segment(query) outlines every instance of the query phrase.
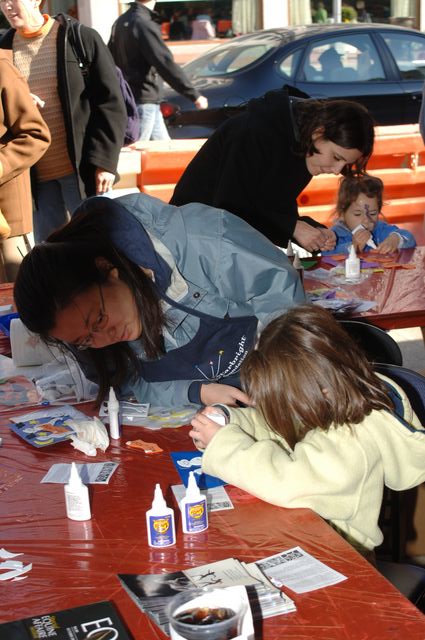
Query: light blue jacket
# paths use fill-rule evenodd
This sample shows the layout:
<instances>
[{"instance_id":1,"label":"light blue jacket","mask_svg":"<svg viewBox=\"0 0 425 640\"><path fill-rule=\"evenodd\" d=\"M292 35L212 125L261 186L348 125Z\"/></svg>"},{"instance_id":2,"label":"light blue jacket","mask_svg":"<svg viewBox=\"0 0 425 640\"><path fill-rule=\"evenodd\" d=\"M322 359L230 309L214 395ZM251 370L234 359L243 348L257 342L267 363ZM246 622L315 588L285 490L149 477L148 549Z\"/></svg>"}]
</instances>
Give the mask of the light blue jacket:
<instances>
[{"instance_id":1,"label":"light blue jacket","mask_svg":"<svg viewBox=\"0 0 425 640\"><path fill-rule=\"evenodd\" d=\"M403 238L403 243L400 248L412 248L416 246L416 241L413 235L410 231L403 229L380 220L375 226L371 235L373 240L377 246L392 233L396 233ZM353 241L352 231L341 221L339 221L330 228L336 235L336 245L334 249L330 251L325 251L321 253L324 255L339 253L349 253L349 248ZM362 251L370 251L370 247L366 245Z\"/></svg>"},{"instance_id":2,"label":"light blue jacket","mask_svg":"<svg viewBox=\"0 0 425 640\"><path fill-rule=\"evenodd\" d=\"M108 207L110 215L105 216L112 241L127 257L140 266L152 269L159 289L166 292L167 296L185 306L216 317L257 316L259 331L275 317L294 305L305 301L305 294L296 271L281 250L243 220L225 211L197 203L176 207L141 193L110 200L106 198L92 198L83 205L86 211L95 206ZM171 380L167 382L148 382L141 378L130 387L138 401L163 406L181 406L189 403L189 388L194 380ZM194 338L199 326L199 318L184 311L166 306L166 317L171 321L164 335L166 351L185 345ZM137 340L131 346L144 358ZM199 376L199 385L206 380Z\"/></svg>"}]
</instances>

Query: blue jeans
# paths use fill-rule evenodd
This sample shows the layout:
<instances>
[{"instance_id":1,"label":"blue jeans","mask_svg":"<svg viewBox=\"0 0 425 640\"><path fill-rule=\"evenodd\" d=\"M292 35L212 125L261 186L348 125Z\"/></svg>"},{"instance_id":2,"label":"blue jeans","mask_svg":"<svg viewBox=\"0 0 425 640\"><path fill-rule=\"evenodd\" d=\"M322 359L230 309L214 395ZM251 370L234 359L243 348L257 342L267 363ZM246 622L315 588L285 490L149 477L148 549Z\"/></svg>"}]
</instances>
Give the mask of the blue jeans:
<instances>
[{"instance_id":1,"label":"blue jeans","mask_svg":"<svg viewBox=\"0 0 425 640\"><path fill-rule=\"evenodd\" d=\"M79 189L77 176L73 173L65 177L53 180L37 183L37 207L33 212L33 223L34 239L35 243L39 243L43 241L56 229L69 221L70 216L82 200Z\"/></svg>"},{"instance_id":2,"label":"blue jeans","mask_svg":"<svg viewBox=\"0 0 425 640\"><path fill-rule=\"evenodd\" d=\"M160 108L159 104L138 104L137 108L140 120L140 133L139 140L168 140L170 139Z\"/></svg>"}]
</instances>

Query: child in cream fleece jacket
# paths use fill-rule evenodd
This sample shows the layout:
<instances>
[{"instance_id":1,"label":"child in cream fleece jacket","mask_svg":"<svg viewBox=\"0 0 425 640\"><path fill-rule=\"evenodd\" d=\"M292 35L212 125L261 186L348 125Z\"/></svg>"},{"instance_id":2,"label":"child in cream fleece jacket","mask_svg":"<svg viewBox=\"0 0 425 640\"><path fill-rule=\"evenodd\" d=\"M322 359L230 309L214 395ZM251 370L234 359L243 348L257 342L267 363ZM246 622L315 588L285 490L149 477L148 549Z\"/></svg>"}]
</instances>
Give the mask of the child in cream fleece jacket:
<instances>
[{"instance_id":1,"label":"child in cream fleece jacket","mask_svg":"<svg viewBox=\"0 0 425 640\"><path fill-rule=\"evenodd\" d=\"M227 426L220 426L205 415L212 410L208 407L193 418L191 435L199 446L205 448L202 464L203 471L221 478L272 504L289 508L310 508L329 521L350 541L366 553L383 542L378 523L384 486L403 491L425 481L425 432L414 413L406 394L393 382L375 374L363 353L327 311L312 305L302 305L294 308L268 325L262 334L256 349L249 354L242 367L242 381L256 408L237 409L221 407L227 416Z\"/></svg>"}]
</instances>

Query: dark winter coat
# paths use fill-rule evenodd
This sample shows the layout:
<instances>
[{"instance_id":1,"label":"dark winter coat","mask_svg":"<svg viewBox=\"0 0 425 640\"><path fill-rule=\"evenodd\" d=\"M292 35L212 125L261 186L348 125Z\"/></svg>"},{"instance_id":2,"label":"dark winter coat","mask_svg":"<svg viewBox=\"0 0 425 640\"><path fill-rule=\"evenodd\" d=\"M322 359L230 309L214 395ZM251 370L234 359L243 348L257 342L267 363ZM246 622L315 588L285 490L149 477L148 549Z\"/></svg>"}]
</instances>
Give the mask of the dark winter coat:
<instances>
[{"instance_id":1,"label":"dark winter coat","mask_svg":"<svg viewBox=\"0 0 425 640\"><path fill-rule=\"evenodd\" d=\"M94 29L81 25L81 36L89 60L93 60L89 74L89 92L69 41L69 30L74 18L61 13L53 17L60 23L57 39L57 69L62 71L58 74L58 90L64 116L69 156L79 178L81 197L95 195L95 169L100 168L112 173L116 173L119 155L123 144L127 115L119 85L113 60L106 46L100 36ZM0 48L12 49L15 30L9 29L0 42Z\"/></svg>"}]
</instances>

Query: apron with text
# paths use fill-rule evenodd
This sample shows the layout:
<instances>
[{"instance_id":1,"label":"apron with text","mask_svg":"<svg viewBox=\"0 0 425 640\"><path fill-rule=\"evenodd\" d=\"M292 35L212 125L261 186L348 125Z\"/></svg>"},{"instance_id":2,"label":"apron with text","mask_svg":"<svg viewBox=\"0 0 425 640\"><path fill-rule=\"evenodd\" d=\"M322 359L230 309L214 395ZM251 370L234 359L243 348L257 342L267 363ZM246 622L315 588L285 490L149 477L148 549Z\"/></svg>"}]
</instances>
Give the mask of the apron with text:
<instances>
[{"instance_id":1,"label":"apron with text","mask_svg":"<svg viewBox=\"0 0 425 640\"><path fill-rule=\"evenodd\" d=\"M170 305L192 315L199 317L200 323L196 334L187 344L169 351L157 360L147 361L140 361L141 373L146 382L163 382L171 380L196 380L208 382L222 382L239 385L239 371L242 363L253 346L255 341L258 319L254 316L228 317L221 318L212 316L177 303L166 296L162 296Z\"/></svg>"}]
</instances>

